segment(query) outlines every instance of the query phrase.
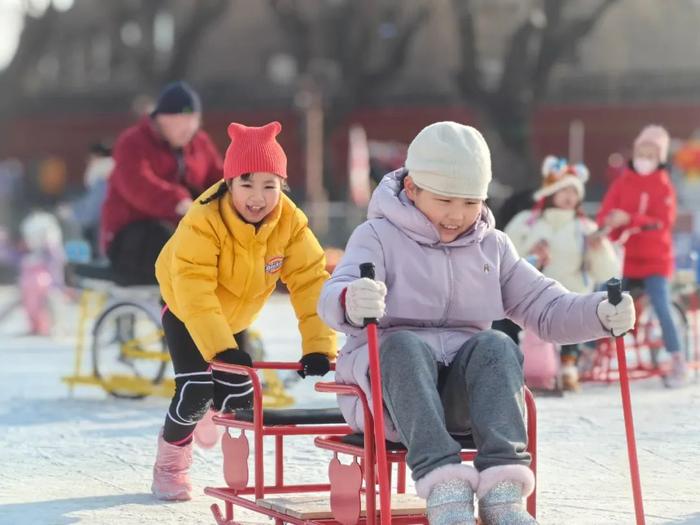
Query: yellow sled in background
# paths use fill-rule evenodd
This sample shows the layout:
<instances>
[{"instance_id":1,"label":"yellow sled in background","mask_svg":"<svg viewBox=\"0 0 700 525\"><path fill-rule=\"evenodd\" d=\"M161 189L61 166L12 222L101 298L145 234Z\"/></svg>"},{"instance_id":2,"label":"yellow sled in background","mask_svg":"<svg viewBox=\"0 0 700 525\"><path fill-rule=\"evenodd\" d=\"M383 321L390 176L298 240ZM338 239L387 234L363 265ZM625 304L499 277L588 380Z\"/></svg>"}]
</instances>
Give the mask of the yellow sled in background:
<instances>
[{"instance_id":1,"label":"yellow sled in background","mask_svg":"<svg viewBox=\"0 0 700 525\"><path fill-rule=\"evenodd\" d=\"M117 398L138 399L149 396L172 397L175 387L167 344L161 326L157 290L152 287L130 286L126 288L115 287L113 283L103 287L93 281L88 288L83 280L81 288L80 305L73 373L61 379L70 386L71 396L76 385L87 385L98 386ZM262 374L264 405L271 408L284 408L293 404L294 400L286 391L284 385L274 370L264 370ZM264 361L264 344L258 331L249 330L248 335L251 357L256 361ZM91 358L84 357L89 337ZM90 335L86 334L89 323L95 319ZM86 371L85 361L89 362L90 373Z\"/></svg>"}]
</instances>

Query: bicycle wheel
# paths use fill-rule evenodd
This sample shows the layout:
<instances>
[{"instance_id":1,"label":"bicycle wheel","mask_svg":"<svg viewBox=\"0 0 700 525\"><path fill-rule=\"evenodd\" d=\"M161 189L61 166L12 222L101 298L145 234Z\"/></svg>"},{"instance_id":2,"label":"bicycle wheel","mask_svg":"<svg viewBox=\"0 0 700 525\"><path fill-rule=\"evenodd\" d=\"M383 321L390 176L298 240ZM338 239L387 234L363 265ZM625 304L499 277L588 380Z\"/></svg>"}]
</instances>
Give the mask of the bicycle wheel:
<instances>
[{"instance_id":1,"label":"bicycle wheel","mask_svg":"<svg viewBox=\"0 0 700 525\"><path fill-rule=\"evenodd\" d=\"M134 399L142 398L148 395L152 386L160 383L163 379L167 365L170 359L160 320L144 306L137 303L121 302L112 305L102 312L96 321L93 332L92 353L94 374L101 382L104 389L116 397Z\"/></svg>"},{"instance_id":2,"label":"bicycle wheel","mask_svg":"<svg viewBox=\"0 0 700 525\"><path fill-rule=\"evenodd\" d=\"M659 320L652 306L649 303L639 314L638 330L643 330L642 345L648 347L653 365L657 367L668 358L668 352L660 352L666 348L663 339L663 334ZM679 340L681 346L680 350L685 355L687 359L690 358L690 339L689 328L686 315L683 307L674 301L671 305L671 316L677 331Z\"/></svg>"}]
</instances>

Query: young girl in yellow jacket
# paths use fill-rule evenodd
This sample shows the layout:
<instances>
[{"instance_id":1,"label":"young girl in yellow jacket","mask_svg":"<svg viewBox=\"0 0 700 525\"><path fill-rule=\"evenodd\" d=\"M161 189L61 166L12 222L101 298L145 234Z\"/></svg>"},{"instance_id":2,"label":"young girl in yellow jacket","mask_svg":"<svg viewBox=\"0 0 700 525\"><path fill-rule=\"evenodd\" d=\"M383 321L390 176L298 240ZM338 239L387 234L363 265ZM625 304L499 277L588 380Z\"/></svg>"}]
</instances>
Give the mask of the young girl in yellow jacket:
<instances>
[{"instance_id":1,"label":"young girl in yellow jacket","mask_svg":"<svg viewBox=\"0 0 700 525\"><path fill-rule=\"evenodd\" d=\"M287 175L287 158L276 138L282 127L277 121L261 127L248 127L235 123L230 124L228 131L231 141L224 160L224 181L206 191L180 222L177 230L163 249L156 263L156 273L164 303L163 326L174 366L176 389L158 443L152 490L159 499L188 500L191 492L188 473L192 460L192 438L195 427L213 403L214 410L227 410L250 406L252 399L252 383L242 376L211 371L210 362L215 359L228 363L251 366L251 357L237 345L236 335L251 325L280 278L288 287L302 337L301 375L324 375L337 352L335 333L316 316L316 305L322 285L328 278L323 250L308 226L306 216L282 193Z\"/></svg>"}]
</instances>

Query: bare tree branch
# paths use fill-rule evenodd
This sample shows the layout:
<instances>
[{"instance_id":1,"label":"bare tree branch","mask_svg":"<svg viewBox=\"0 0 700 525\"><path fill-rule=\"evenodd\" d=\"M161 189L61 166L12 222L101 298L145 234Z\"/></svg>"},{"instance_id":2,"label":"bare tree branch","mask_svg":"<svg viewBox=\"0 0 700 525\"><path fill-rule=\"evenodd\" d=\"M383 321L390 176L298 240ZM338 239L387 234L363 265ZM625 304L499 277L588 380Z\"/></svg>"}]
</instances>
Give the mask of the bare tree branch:
<instances>
[{"instance_id":1,"label":"bare tree branch","mask_svg":"<svg viewBox=\"0 0 700 525\"><path fill-rule=\"evenodd\" d=\"M505 148L495 157L510 159L503 165L510 183L521 184L536 171L531 169L530 126L531 115L535 105L546 93L553 68L564 57L573 53L599 22L610 7L620 0L600 0L587 15L566 19L567 7L573 5L573 0L541 0L542 12L534 7L510 37L503 59L502 77L496 90L487 90L481 73L478 69L479 62L476 49L475 8L466 0L453 0L452 5L459 24L462 68L455 81L464 99L480 112L487 132L497 139L494 143Z\"/></svg>"},{"instance_id":2,"label":"bare tree branch","mask_svg":"<svg viewBox=\"0 0 700 525\"><path fill-rule=\"evenodd\" d=\"M109 35L111 48L109 69L116 72L128 59L131 54L130 50L126 47L121 37L121 30L125 23L131 19L133 15L132 10L128 2L109 2L104 5L109 14L106 19L109 26L105 32Z\"/></svg>"},{"instance_id":3,"label":"bare tree branch","mask_svg":"<svg viewBox=\"0 0 700 525\"><path fill-rule=\"evenodd\" d=\"M320 2L315 17L304 17L300 3L294 0L268 0L289 42L288 48L295 54L302 78L322 93L326 103L324 111L324 128L326 132L326 168L332 164L328 160L332 154L330 139L337 126L343 123L348 114L370 94L391 79L405 64L412 40L424 24L431 12L427 2L397 23L395 33L379 43L377 39L381 32L384 20L394 22L400 18L400 14L407 11L405 3L399 0L392 2L372 0L348 0L344 2ZM381 61L374 60L372 53L379 50L382 54Z\"/></svg>"},{"instance_id":4,"label":"bare tree branch","mask_svg":"<svg viewBox=\"0 0 700 525\"><path fill-rule=\"evenodd\" d=\"M138 22L141 32L141 40L134 57L140 77L148 84L153 84L156 77L156 57L153 33L155 20L164 3L165 0L151 0L141 2L140 7L131 14Z\"/></svg>"},{"instance_id":5,"label":"bare tree branch","mask_svg":"<svg viewBox=\"0 0 700 525\"><path fill-rule=\"evenodd\" d=\"M546 0L545 5L545 14L547 18L547 25L542 37L539 54L533 72L533 92L536 99L541 99L546 95L551 71L555 64L563 57L573 52L584 38L591 32L610 7L619 0L602 0L588 16L578 18L568 21L562 21L561 15L566 2L562 0Z\"/></svg>"},{"instance_id":6,"label":"bare tree branch","mask_svg":"<svg viewBox=\"0 0 700 525\"><path fill-rule=\"evenodd\" d=\"M160 83L181 78L186 75L190 67L192 59L195 55L205 34L210 31L213 24L220 20L232 4L232 0L197 0L189 17L187 23L177 35L174 48L168 65L160 76Z\"/></svg>"},{"instance_id":7,"label":"bare tree branch","mask_svg":"<svg viewBox=\"0 0 700 525\"><path fill-rule=\"evenodd\" d=\"M412 40L432 13L426 4L409 15L403 22L398 24L396 37L388 40L385 59L375 68L368 70L367 65L370 61L370 53L376 48L376 40L382 18L377 2L373 0L355 0L323 7L316 20L311 21L304 18L298 1L292 0L269 0L269 4L276 16L290 43L302 73L315 73L308 70L311 63L328 62L337 66L339 77L336 92L324 94L335 99L333 112L344 112L344 108L351 107L365 94L378 88L404 66ZM387 14L389 19L397 18L401 8L396 7L396 13L391 9Z\"/></svg>"},{"instance_id":8,"label":"bare tree branch","mask_svg":"<svg viewBox=\"0 0 700 525\"><path fill-rule=\"evenodd\" d=\"M531 96L531 91L532 43L533 38L537 35L538 30L528 17L515 31L511 39L503 61L503 70L498 90L498 96L512 99L518 99Z\"/></svg>"},{"instance_id":9,"label":"bare tree branch","mask_svg":"<svg viewBox=\"0 0 700 525\"><path fill-rule=\"evenodd\" d=\"M459 40L462 62L462 66L456 76L456 81L460 90L467 99L477 100L485 98L485 91L482 85L481 77L481 73L479 69L479 60L478 51L476 43L476 32L474 24L473 11L471 4L468 0L453 0L453 9L456 15L459 29Z\"/></svg>"},{"instance_id":10,"label":"bare tree branch","mask_svg":"<svg viewBox=\"0 0 700 525\"><path fill-rule=\"evenodd\" d=\"M53 30L60 15L50 3L41 16L36 17L25 14L24 21L24 26L20 35L16 52L11 61L0 75L0 85L3 93L8 93L12 96L19 96L22 84L26 75L32 68L36 67L37 63L44 54L53 35ZM25 5L25 13L27 13L29 7Z\"/></svg>"},{"instance_id":11,"label":"bare tree branch","mask_svg":"<svg viewBox=\"0 0 700 525\"><path fill-rule=\"evenodd\" d=\"M406 61L411 42L413 42L416 34L420 30L430 17L432 12L425 4L409 17L409 19L400 26L398 34L394 39L390 50L381 66L364 74L362 82L363 85L372 85L378 87L388 81L399 71L405 66Z\"/></svg>"},{"instance_id":12,"label":"bare tree branch","mask_svg":"<svg viewBox=\"0 0 700 525\"><path fill-rule=\"evenodd\" d=\"M310 23L303 16L297 0L269 0L269 4L288 40L292 53L296 60L298 68L302 71L307 68L311 54L309 42Z\"/></svg>"},{"instance_id":13,"label":"bare tree branch","mask_svg":"<svg viewBox=\"0 0 700 525\"><path fill-rule=\"evenodd\" d=\"M336 11L333 24L329 26L332 32L327 32L325 38L327 45L335 44L335 51L334 56L341 66L343 77L349 80L352 86L358 87L364 73L364 69L374 42L379 21L377 5L371 0L361 0L346 3L344 8Z\"/></svg>"}]
</instances>

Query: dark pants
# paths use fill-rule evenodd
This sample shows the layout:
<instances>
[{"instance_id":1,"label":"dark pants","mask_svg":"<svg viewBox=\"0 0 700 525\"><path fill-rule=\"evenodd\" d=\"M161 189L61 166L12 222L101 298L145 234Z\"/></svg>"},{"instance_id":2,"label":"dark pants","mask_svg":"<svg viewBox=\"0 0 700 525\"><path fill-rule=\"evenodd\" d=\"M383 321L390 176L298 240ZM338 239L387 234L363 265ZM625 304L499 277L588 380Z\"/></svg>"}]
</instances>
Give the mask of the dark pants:
<instances>
[{"instance_id":1,"label":"dark pants","mask_svg":"<svg viewBox=\"0 0 700 525\"><path fill-rule=\"evenodd\" d=\"M175 444L185 444L189 442L197 422L203 417L211 405L214 393L214 385L209 363L205 361L184 324L166 307L162 320L163 327L173 365L175 376L176 390L166 416L163 431L163 437L165 441ZM247 350L247 336L245 331L235 335L239 349Z\"/></svg>"},{"instance_id":2,"label":"dark pants","mask_svg":"<svg viewBox=\"0 0 700 525\"><path fill-rule=\"evenodd\" d=\"M478 452L473 465L480 471L495 466L512 464L529 465L531 457L527 450L522 368L523 354L510 338L499 332L491 330L476 334L464 344L447 368L438 363L431 348L416 335L407 331L396 332L384 338L380 350L380 357L384 402L404 444L408 449L407 462L416 481L440 466L461 463L460 445L452 436L472 436Z\"/></svg>"},{"instance_id":3,"label":"dark pants","mask_svg":"<svg viewBox=\"0 0 700 525\"><path fill-rule=\"evenodd\" d=\"M114 271L119 277L118 284L127 285L143 285L156 284L155 271L155 262L163 247L173 233L174 228L166 223L154 220L145 220L132 223L124 227L116 234L114 239L107 249L107 256Z\"/></svg>"}]
</instances>

